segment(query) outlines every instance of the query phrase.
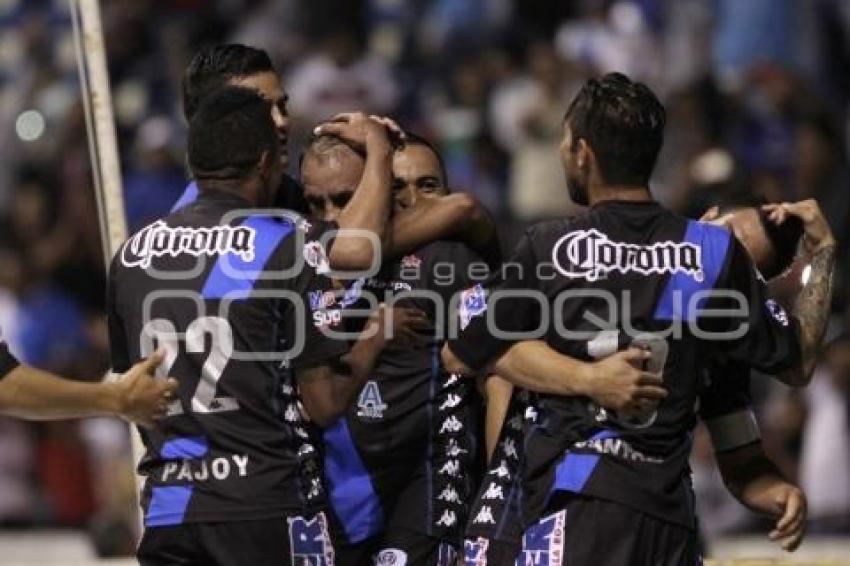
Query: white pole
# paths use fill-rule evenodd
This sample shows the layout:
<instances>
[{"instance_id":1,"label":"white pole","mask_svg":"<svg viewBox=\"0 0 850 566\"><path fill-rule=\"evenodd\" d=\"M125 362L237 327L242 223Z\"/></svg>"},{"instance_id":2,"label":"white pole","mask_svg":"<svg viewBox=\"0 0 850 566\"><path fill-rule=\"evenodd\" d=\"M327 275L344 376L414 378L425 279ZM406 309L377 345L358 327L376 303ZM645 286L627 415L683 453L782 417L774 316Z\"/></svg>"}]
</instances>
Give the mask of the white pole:
<instances>
[{"instance_id":1,"label":"white pole","mask_svg":"<svg viewBox=\"0 0 850 566\"><path fill-rule=\"evenodd\" d=\"M100 11L98 0L69 0L73 24L78 67L88 134L88 140L104 257L107 270L113 256L127 237L127 231L119 156ZM129 426L133 464L139 462L145 451L136 427ZM137 476L137 483L140 488L142 479Z\"/></svg>"}]
</instances>

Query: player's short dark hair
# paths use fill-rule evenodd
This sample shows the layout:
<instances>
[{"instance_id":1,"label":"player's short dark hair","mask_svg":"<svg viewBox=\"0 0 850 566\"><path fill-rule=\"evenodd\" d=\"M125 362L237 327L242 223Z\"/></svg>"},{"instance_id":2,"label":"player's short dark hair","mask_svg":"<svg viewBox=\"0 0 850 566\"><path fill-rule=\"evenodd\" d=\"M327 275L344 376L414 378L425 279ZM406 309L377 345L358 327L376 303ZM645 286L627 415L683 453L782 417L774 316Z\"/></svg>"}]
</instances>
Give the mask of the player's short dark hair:
<instances>
[{"instance_id":1,"label":"player's short dark hair","mask_svg":"<svg viewBox=\"0 0 850 566\"><path fill-rule=\"evenodd\" d=\"M621 73L610 73L599 79L592 78L587 81L568 107L565 119L572 132L573 144L583 138L593 150L602 176L606 183L628 185L647 185L655 165L663 140L666 112L662 104L646 85L633 81Z\"/></svg>"},{"instance_id":2,"label":"player's short dark hair","mask_svg":"<svg viewBox=\"0 0 850 566\"><path fill-rule=\"evenodd\" d=\"M312 158L325 159L339 151L352 151L358 155L365 159L366 156L364 152L350 145L340 138L334 135L328 134L321 134L319 135L311 134L304 148L299 161L299 169L308 157Z\"/></svg>"},{"instance_id":3,"label":"player's short dark hair","mask_svg":"<svg viewBox=\"0 0 850 566\"><path fill-rule=\"evenodd\" d=\"M803 222L798 218L790 215L781 225L777 225L770 220L768 214L762 210L762 206L769 203L764 197L745 195L739 195L723 202L719 206L719 214L723 215L744 208L754 208L758 213L759 219L769 241L774 249L775 257L773 265L761 272L766 279L771 279L780 275L789 269L796 256L799 244L804 232Z\"/></svg>"},{"instance_id":4,"label":"player's short dark hair","mask_svg":"<svg viewBox=\"0 0 850 566\"><path fill-rule=\"evenodd\" d=\"M447 186L448 184L448 179L447 172L443 158L440 152L432 141L414 132L405 129L405 139L399 141L396 147L397 150L402 149L408 145L418 145L423 146L431 150L437 158L443 183Z\"/></svg>"},{"instance_id":5,"label":"player's short dark hair","mask_svg":"<svg viewBox=\"0 0 850 566\"><path fill-rule=\"evenodd\" d=\"M200 181L207 179L244 179L250 174L265 152L276 153L278 149L278 141L274 124L271 115L271 103L251 89L231 86L226 86L211 94L202 101L190 123L188 137L188 161L194 177Z\"/></svg>"},{"instance_id":6,"label":"player's short dark hair","mask_svg":"<svg viewBox=\"0 0 850 566\"><path fill-rule=\"evenodd\" d=\"M200 103L204 98L225 85L233 78L245 77L264 72L275 71L270 58L264 50L240 44L222 44L202 48L191 61L184 74L182 81L182 91L184 114L187 120L191 120L197 110Z\"/></svg>"}]
</instances>

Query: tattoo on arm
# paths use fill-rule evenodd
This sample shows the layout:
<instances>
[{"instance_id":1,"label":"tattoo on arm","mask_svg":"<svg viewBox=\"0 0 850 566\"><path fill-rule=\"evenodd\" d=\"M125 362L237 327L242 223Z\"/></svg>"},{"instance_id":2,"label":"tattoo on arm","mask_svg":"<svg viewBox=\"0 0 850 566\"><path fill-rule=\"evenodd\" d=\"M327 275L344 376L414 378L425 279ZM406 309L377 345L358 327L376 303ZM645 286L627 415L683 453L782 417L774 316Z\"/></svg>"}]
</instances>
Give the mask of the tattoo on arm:
<instances>
[{"instance_id":1,"label":"tattoo on arm","mask_svg":"<svg viewBox=\"0 0 850 566\"><path fill-rule=\"evenodd\" d=\"M800 339L802 359L803 382L807 383L814 368L819 348L824 335L831 309L833 290L833 280L835 261L835 246L828 246L816 252L811 259L811 271L809 280L801 291L794 305L793 314L798 319L800 327Z\"/></svg>"}]
</instances>

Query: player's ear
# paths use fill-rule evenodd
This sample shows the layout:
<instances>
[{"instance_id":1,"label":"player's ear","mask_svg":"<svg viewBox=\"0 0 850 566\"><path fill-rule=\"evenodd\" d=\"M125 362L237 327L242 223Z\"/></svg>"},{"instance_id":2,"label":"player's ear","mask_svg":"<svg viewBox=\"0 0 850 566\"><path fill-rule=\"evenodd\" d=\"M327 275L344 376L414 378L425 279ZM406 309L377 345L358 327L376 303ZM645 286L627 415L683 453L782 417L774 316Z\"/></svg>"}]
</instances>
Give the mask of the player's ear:
<instances>
[{"instance_id":1,"label":"player's ear","mask_svg":"<svg viewBox=\"0 0 850 566\"><path fill-rule=\"evenodd\" d=\"M577 141L577 148L575 161L576 165L579 169L586 170L591 168L592 164L595 160L595 156L591 147L584 138L579 138Z\"/></svg>"},{"instance_id":2,"label":"player's ear","mask_svg":"<svg viewBox=\"0 0 850 566\"><path fill-rule=\"evenodd\" d=\"M265 179L269 178L271 175L273 167L273 161L274 157L270 151L264 151L261 155L256 167L260 178Z\"/></svg>"}]
</instances>

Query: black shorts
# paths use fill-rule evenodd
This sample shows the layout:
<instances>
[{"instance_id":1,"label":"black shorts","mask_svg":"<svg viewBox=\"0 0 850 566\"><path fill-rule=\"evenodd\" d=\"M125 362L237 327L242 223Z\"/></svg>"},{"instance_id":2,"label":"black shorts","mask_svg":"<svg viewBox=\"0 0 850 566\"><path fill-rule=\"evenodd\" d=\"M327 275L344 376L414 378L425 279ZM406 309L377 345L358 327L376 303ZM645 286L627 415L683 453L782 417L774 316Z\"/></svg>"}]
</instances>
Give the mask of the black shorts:
<instances>
[{"instance_id":1,"label":"black shorts","mask_svg":"<svg viewBox=\"0 0 850 566\"><path fill-rule=\"evenodd\" d=\"M381 535L356 544L340 544L335 547L337 564L343 566L457 566L458 550L455 545L445 541L402 528L391 528Z\"/></svg>"},{"instance_id":2,"label":"black shorts","mask_svg":"<svg viewBox=\"0 0 850 566\"><path fill-rule=\"evenodd\" d=\"M146 528L138 549L137 557L141 566L286 566L291 565L332 566L345 563L336 561L325 514L321 513L308 520L300 516L293 516L271 519L214 523L190 523L173 526Z\"/></svg>"},{"instance_id":3,"label":"black shorts","mask_svg":"<svg viewBox=\"0 0 850 566\"><path fill-rule=\"evenodd\" d=\"M696 532L679 525L670 523L617 503L565 493L558 494L548 506L543 518L526 530L521 543L516 545L483 538L467 539L464 546L465 566L509 566L531 564L542 566L693 566L702 564Z\"/></svg>"},{"instance_id":4,"label":"black shorts","mask_svg":"<svg viewBox=\"0 0 850 566\"><path fill-rule=\"evenodd\" d=\"M358 543L348 542L339 518L332 513L332 533L338 564L342 566L367 566L378 565L405 566L455 566L462 541L462 529L463 517L456 517L454 523L440 527L434 524L442 518L428 511L429 494L431 490L425 463L420 463L409 477L402 476L402 481L382 484L384 495L382 502L386 517L383 529L373 537Z\"/></svg>"}]
</instances>

